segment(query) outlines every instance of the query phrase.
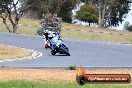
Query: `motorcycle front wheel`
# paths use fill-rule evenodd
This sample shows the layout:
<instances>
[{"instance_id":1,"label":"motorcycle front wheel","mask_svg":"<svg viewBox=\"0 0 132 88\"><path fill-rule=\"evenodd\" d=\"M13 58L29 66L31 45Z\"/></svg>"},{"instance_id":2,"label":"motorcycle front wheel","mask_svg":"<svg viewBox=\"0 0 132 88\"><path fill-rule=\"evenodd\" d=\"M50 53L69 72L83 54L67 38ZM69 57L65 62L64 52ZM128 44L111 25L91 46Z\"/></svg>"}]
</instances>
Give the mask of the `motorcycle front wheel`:
<instances>
[{"instance_id":1,"label":"motorcycle front wheel","mask_svg":"<svg viewBox=\"0 0 132 88\"><path fill-rule=\"evenodd\" d=\"M64 53L68 56L70 56L70 54L68 49L63 49Z\"/></svg>"},{"instance_id":2,"label":"motorcycle front wheel","mask_svg":"<svg viewBox=\"0 0 132 88\"><path fill-rule=\"evenodd\" d=\"M70 56L70 53L69 52L65 55Z\"/></svg>"}]
</instances>

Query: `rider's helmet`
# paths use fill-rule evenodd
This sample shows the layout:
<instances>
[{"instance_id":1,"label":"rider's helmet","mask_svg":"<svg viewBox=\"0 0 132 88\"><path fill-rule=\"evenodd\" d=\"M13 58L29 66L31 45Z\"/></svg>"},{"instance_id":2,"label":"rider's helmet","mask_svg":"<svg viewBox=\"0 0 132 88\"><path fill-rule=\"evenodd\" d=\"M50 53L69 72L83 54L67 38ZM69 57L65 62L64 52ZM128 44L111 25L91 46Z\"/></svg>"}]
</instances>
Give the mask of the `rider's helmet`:
<instances>
[{"instance_id":1,"label":"rider's helmet","mask_svg":"<svg viewBox=\"0 0 132 88\"><path fill-rule=\"evenodd\" d=\"M59 40L63 41L62 37L59 35L58 37L58 41Z\"/></svg>"},{"instance_id":2,"label":"rider's helmet","mask_svg":"<svg viewBox=\"0 0 132 88\"><path fill-rule=\"evenodd\" d=\"M58 34L56 32L52 32L53 37L54 37Z\"/></svg>"},{"instance_id":3,"label":"rider's helmet","mask_svg":"<svg viewBox=\"0 0 132 88\"><path fill-rule=\"evenodd\" d=\"M48 33L48 30L45 30L42 32L47 33Z\"/></svg>"},{"instance_id":4,"label":"rider's helmet","mask_svg":"<svg viewBox=\"0 0 132 88\"><path fill-rule=\"evenodd\" d=\"M48 34L48 38L51 39L53 38L53 35L51 31L49 31Z\"/></svg>"}]
</instances>

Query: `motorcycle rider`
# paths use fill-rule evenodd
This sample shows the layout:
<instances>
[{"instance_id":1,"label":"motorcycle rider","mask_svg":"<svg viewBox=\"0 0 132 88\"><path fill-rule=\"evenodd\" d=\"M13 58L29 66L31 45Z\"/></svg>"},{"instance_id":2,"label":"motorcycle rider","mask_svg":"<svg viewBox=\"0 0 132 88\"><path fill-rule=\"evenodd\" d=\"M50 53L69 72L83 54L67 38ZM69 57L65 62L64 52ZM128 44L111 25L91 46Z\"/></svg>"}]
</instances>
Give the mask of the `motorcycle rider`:
<instances>
[{"instance_id":1,"label":"motorcycle rider","mask_svg":"<svg viewBox=\"0 0 132 88\"><path fill-rule=\"evenodd\" d=\"M57 41L58 42L63 42L63 40L61 36L57 34L52 38L52 49L55 49ZM58 47L59 47L59 46L58 45Z\"/></svg>"},{"instance_id":2,"label":"motorcycle rider","mask_svg":"<svg viewBox=\"0 0 132 88\"><path fill-rule=\"evenodd\" d=\"M57 33L46 30L45 32L44 30L44 34L43 39L45 39L45 48L48 49L46 48L51 48L52 44L52 38L54 38Z\"/></svg>"}]
</instances>

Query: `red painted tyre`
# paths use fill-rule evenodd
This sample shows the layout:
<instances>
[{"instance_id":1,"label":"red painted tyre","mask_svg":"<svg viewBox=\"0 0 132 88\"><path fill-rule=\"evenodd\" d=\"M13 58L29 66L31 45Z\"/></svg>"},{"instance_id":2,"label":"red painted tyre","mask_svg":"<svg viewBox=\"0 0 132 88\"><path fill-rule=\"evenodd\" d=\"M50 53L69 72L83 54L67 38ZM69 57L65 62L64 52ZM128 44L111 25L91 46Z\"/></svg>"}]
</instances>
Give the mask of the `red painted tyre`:
<instances>
[{"instance_id":1,"label":"red painted tyre","mask_svg":"<svg viewBox=\"0 0 132 88\"><path fill-rule=\"evenodd\" d=\"M83 85L86 84L87 80L86 80L85 76L81 75L82 76L76 76L76 80L79 85Z\"/></svg>"}]
</instances>

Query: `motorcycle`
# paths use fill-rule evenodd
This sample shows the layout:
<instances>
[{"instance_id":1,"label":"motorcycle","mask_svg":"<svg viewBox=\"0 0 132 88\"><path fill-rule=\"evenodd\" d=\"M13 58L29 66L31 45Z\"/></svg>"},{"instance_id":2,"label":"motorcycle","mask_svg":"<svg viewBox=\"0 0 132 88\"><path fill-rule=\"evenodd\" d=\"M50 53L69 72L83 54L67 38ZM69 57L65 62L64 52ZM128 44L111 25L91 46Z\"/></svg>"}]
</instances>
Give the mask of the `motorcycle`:
<instances>
[{"instance_id":1,"label":"motorcycle","mask_svg":"<svg viewBox=\"0 0 132 88\"><path fill-rule=\"evenodd\" d=\"M52 41L52 45L51 54L54 55L57 53L62 54L67 54L65 55L70 56L69 50L67 46L66 46L61 38L57 38L55 39L56 38L52 39L55 41Z\"/></svg>"}]
</instances>

